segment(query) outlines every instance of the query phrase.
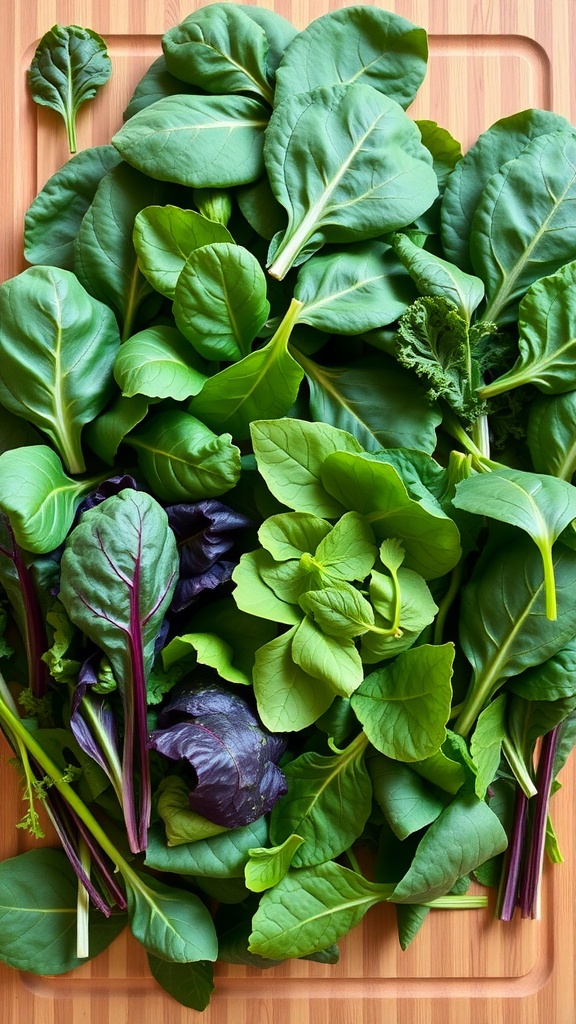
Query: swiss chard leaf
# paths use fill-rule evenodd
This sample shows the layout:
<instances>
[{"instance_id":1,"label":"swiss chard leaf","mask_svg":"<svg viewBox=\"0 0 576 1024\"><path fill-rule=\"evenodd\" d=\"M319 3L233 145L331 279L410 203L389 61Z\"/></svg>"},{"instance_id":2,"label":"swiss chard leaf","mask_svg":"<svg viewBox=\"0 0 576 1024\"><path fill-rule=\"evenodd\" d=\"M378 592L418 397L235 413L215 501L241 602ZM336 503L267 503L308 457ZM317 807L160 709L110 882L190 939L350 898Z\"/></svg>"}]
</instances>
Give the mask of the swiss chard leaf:
<instances>
[{"instance_id":1,"label":"swiss chard leaf","mask_svg":"<svg viewBox=\"0 0 576 1024\"><path fill-rule=\"evenodd\" d=\"M99 34L92 30L75 25L65 26L55 25L40 40L28 73L28 82L33 98L38 104L52 108L60 114L65 122L70 152L76 152L76 115L81 104L94 97L98 89L107 82L111 75L112 67L105 42Z\"/></svg>"}]
</instances>

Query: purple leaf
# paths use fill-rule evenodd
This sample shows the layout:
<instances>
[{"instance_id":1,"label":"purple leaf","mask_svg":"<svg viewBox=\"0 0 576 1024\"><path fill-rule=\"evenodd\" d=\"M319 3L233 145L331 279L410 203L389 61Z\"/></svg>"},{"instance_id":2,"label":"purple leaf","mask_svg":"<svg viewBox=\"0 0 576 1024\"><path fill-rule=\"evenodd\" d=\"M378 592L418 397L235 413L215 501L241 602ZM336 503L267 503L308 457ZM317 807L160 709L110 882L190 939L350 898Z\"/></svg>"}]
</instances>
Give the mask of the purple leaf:
<instances>
[{"instance_id":1,"label":"purple leaf","mask_svg":"<svg viewBox=\"0 0 576 1024\"><path fill-rule=\"evenodd\" d=\"M197 781L189 796L191 809L216 823L228 828L234 828L248 824L269 811L286 790L284 776L276 764L285 747L284 739L266 732L244 700L216 686L210 686L199 690L181 689L160 714L157 728L150 736L150 747L172 760L188 762Z\"/></svg>"},{"instance_id":2,"label":"purple leaf","mask_svg":"<svg viewBox=\"0 0 576 1024\"><path fill-rule=\"evenodd\" d=\"M222 561L223 557L233 546L238 531L253 525L249 519L216 500L207 499L191 504L180 504L171 506L166 509L170 525L176 537L180 558L180 580L172 606L174 612L183 611L203 590L212 589L229 580L237 560Z\"/></svg>"}]
</instances>

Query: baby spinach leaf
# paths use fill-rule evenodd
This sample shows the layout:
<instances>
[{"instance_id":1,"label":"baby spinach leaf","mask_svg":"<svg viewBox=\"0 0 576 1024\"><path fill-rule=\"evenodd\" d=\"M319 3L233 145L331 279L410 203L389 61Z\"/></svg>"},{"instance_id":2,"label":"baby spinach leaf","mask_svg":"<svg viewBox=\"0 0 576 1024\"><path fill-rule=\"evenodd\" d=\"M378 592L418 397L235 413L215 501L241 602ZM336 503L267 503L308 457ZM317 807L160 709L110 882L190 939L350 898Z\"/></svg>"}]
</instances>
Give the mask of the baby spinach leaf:
<instances>
[{"instance_id":1,"label":"baby spinach leaf","mask_svg":"<svg viewBox=\"0 0 576 1024\"><path fill-rule=\"evenodd\" d=\"M380 90L405 108L412 102L425 76L428 52L426 32L394 13L366 6L359 6L343 10L332 11L314 20L291 42L278 68L275 98L276 103L299 92L333 84L361 82Z\"/></svg>"},{"instance_id":2,"label":"baby spinach leaf","mask_svg":"<svg viewBox=\"0 0 576 1024\"><path fill-rule=\"evenodd\" d=\"M272 338L263 347L252 352L207 380L202 390L190 405L190 412L215 429L228 428L237 440L243 440L249 437L252 422L258 417L283 417L295 402L304 372L288 351L288 342L293 325L297 318L299 304L293 299L291 306ZM262 309L260 289L258 307Z\"/></svg>"},{"instance_id":3,"label":"baby spinach leaf","mask_svg":"<svg viewBox=\"0 0 576 1024\"><path fill-rule=\"evenodd\" d=\"M569 121L557 114L547 110L529 109L499 120L480 136L467 152L447 181L442 203L441 214L442 244L448 258L463 270L472 274L470 247L470 234L474 214L489 179L502 168L504 164L515 159L532 139L560 130L572 130Z\"/></svg>"},{"instance_id":4,"label":"baby spinach leaf","mask_svg":"<svg viewBox=\"0 0 576 1024\"><path fill-rule=\"evenodd\" d=\"M265 31L239 6L220 3L214 3L193 13L165 34L162 41L168 71L180 79L212 93L251 93L272 104L273 90L267 71L267 39Z\"/></svg>"},{"instance_id":5,"label":"baby spinach leaf","mask_svg":"<svg viewBox=\"0 0 576 1024\"><path fill-rule=\"evenodd\" d=\"M338 638L322 632L309 617L305 616L295 630L291 647L292 656L296 664L310 676L321 681L332 689L334 693L347 698L358 688L363 678L363 670L360 655L351 639Z\"/></svg>"},{"instance_id":6,"label":"baby spinach leaf","mask_svg":"<svg viewBox=\"0 0 576 1024\"><path fill-rule=\"evenodd\" d=\"M22 448L10 450L0 455L0 507L9 518L18 545L26 550L41 553L50 552L63 542L72 524L80 496L94 486L95 480L75 481L65 474L57 454L44 445L32 445Z\"/></svg>"},{"instance_id":7,"label":"baby spinach leaf","mask_svg":"<svg viewBox=\"0 0 576 1024\"><path fill-rule=\"evenodd\" d=\"M498 557L481 566L471 581L463 590L460 623L460 644L473 669L473 679L464 707L456 722L455 731L463 735L468 733L477 717L493 695L508 678L543 662L563 648L576 632L576 609L571 595L576 582L576 553L559 545L553 552L557 602L557 619L551 620L546 617L541 559L533 544L527 540L506 544L498 553Z\"/></svg>"},{"instance_id":8,"label":"baby spinach leaf","mask_svg":"<svg viewBox=\"0 0 576 1024\"><path fill-rule=\"evenodd\" d=\"M507 733L506 720L506 698L505 694L499 694L480 714L470 742L470 751L478 771L475 783L475 793L478 798L484 799L487 789L494 780L500 762L502 743Z\"/></svg>"},{"instance_id":9,"label":"baby spinach leaf","mask_svg":"<svg viewBox=\"0 0 576 1024\"><path fill-rule=\"evenodd\" d=\"M468 874L480 865L506 848L508 840L504 829L496 815L485 802L470 794L456 797L431 825L420 842L410 868L395 888L392 897L394 902L418 903L431 900L450 891L459 878Z\"/></svg>"},{"instance_id":10,"label":"baby spinach leaf","mask_svg":"<svg viewBox=\"0 0 576 1024\"><path fill-rule=\"evenodd\" d=\"M173 299L178 278L192 252L201 246L209 245L215 242L233 242L232 236L224 225L210 220L196 212L171 205L161 206L148 206L137 214L134 223L133 244L138 256L138 261L141 271L153 287L162 294Z\"/></svg>"},{"instance_id":11,"label":"baby spinach leaf","mask_svg":"<svg viewBox=\"0 0 576 1024\"><path fill-rule=\"evenodd\" d=\"M264 30L268 44L267 61L268 76L273 80L285 50L297 34L297 30L293 24L274 10L249 4L241 4L237 6L243 11L259 26Z\"/></svg>"},{"instance_id":12,"label":"baby spinach leaf","mask_svg":"<svg viewBox=\"0 0 576 1024\"><path fill-rule=\"evenodd\" d=\"M370 598L375 610L374 624L377 628L363 633L361 644L361 655L364 663L371 664L390 658L412 646L425 628L433 621L438 609L424 579L417 573L410 569L400 568L396 576L396 587L391 577L375 571L371 575L369 585ZM394 611L397 600L399 604L398 626L394 628Z\"/></svg>"},{"instance_id":13,"label":"baby spinach leaf","mask_svg":"<svg viewBox=\"0 0 576 1024\"><path fill-rule=\"evenodd\" d=\"M80 440L82 427L102 410L108 398L113 364L120 341L114 317L109 309L90 295L70 271L49 267L33 267L0 285L0 319L2 323L2 336L0 342L0 400L7 409L23 417L44 431L58 448L69 471L73 473L83 472L85 465Z\"/></svg>"},{"instance_id":14,"label":"baby spinach leaf","mask_svg":"<svg viewBox=\"0 0 576 1024\"><path fill-rule=\"evenodd\" d=\"M331 530L330 524L323 519L311 513L288 512L279 514L268 518L259 529L258 538L263 547L278 561L282 561L290 559L299 559L304 552L315 552L318 546Z\"/></svg>"},{"instance_id":15,"label":"baby spinach leaf","mask_svg":"<svg viewBox=\"0 0 576 1024\"><path fill-rule=\"evenodd\" d=\"M528 416L527 443L536 473L549 474L570 481L576 471L576 390L558 395L539 397L531 403Z\"/></svg>"},{"instance_id":16,"label":"baby spinach leaf","mask_svg":"<svg viewBox=\"0 0 576 1024\"><path fill-rule=\"evenodd\" d=\"M139 883L127 886L128 910L131 932L149 953L163 960L181 964L207 960L214 961L217 957L217 939L213 922L210 913L200 898L189 891L172 887L149 875L135 876Z\"/></svg>"},{"instance_id":17,"label":"baby spinach leaf","mask_svg":"<svg viewBox=\"0 0 576 1024\"><path fill-rule=\"evenodd\" d=\"M196 350L206 359L236 361L247 355L268 317L271 308L266 296L266 279L256 257L244 247L226 242L215 242L195 249L190 255L181 272L175 289L173 310L177 325Z\"/></svg>"},{"instance_id":18,"label":"baby spinach leaf","mask_svg":"<svg viewBox=\"0 0 576 1024\"><path fill-rule=\"evenodd\" d=\"M272 588L265 583L263 575L273 562L268 552L261 549L241 555L239 563L233 571L232 578L236 586L233 595L238 608L246 613L288 625L298 624L303 616L300 609L278 597Z\"/></svg>"},{"instance_id":19,"label":"baby spinach leaf","mask_svg":"<svg viewBox=\"0 0 576 1024\"><path fill-rule=\"evenodd\" d=\"M532 667L508 681L507 689L529 701L546 700L554 701L574 695L576 691L575 679L576 663L576 637L572 637L560 650L541 664Z\"/></svg>"},{"instance_id":20,"label":"baby spinach leaf","mask_svg":"<svg viewBox=\"0 0 576 1024\"><path fill-rule=\"evenodd\" d=\"M300 267L293 294L304 305L299 314L299 321L323 331L345 334L356 334L389 324L398 319L415 297L409 278L390 247L379 241L368 241L349 245L345 250L314 256Z\"/></svg>"},{"instance_id":21,"label":"baby spinach leaf","mask_svg":"<svg viewBox=\"0 0 576 1024\"><path fill-rule=\"evenodd\" d=\"M159 497L167 502L192 501L218 496L231 489L239 479L241 467L239 449L231 443L231 434L223 434L218 436L196 418L182 411L174 410L160 413L146 421L144 425L126 437L125 441L137 450L140 466L150 486Z\"/></svg>"},{"instance_id":22,"label":"baby spinach leaf","mask_svg":"<svg viewBox=\"0 0 576 1024\"><path fill-rule=\"evenodd\" d=\"M519 306L519 355L512 368L492 383L481 388L480 395L484 398L489 398L508 390L528 384L532 384L544 393L559 393L573 391L576 387L576 375L574 369L576 357L576 308L571 300L576 286L576 262L571 262L554 274L536 281L528 290Z\"/></svg>"},{"instance_id":23,"label":"baby spinach leaf","mask_svg":"<svg viewBox=\"0 0 576 1024\"><path fill-rule=\"evenodd\" d=\"M298 602L302 608L324 634L343 639L353 639L364 633L374 625L374 612L371 605L356 588L339 586L326 586L319 590L312 590L302 594Z\"/></svg>"},{"instance_id":24,"label":"baby spinach leaf","mask_svg":"<svg viewBox=\"0 0 576 1024\"><path fill-rule=\"evenodd\" d=\"M113 465L116 454L120 445L127 434L145 418L150 404L149 398L141 395L135 395L129 398L118 396L107 409L87 426L85 434L87 443L102 460L109 465Z\"/></svg>"},{"instance_id":25,"label":"baby spinach leaf","mask_svg":"<svg viewBox=\"0 0 576 1024\"><path fill-rule=\"evenodd\" d=\"M135 114L113 137L112 142L127 162L152 177L195 187L223 187L242 184L257 180L263 172L263 134L268 122L268 111L258 100L243 96L195 96L177 95L164 98Z\"/></svg>"},{"instance_id":26,"label":"baby spinach leaf","mask_svg":"<svg viewBox=\"0 0 576 1024\"><path fill-rule=\"evenodd\" d=\"M160 958L149 953L147 958L151 975L161 987L165 991L182 1005L199 1012L203 1011L208 1006L214 987L213 975L214 971L210 961L199 960L195 962L177 963Z\"/></svg>"},{"instance_id":27,"label":"baby spinach leaf","mask_svg":"<svg viewBox=\"0 0 576 1024\"><path fill-rule=\"evenodd\" d=\"M385 816L395 835L402 840L424 828L437 818L444 808L445 803L433 789L407 764L376 752L367 759L367 765L372 783L375 799Z\"/></svg>"},{"instance_id":28,"label":"baby spinach leaf","mask_svg":"<svg viewBox=\"0 0 576 1024\"><path fill-rule=\"evenodd\" d=\"M176 329L165 326L149 327L132 336L121 346L114 364L114 376L125 397L144 395L150 398L171 398L177 401L184 401L200 391L207 377L202 371L202 361L197 358L189 343Z\"/></svg>"},{"instance_id":29,"label":"baby spinach leaf","mask_svg":"<svg viewBox=\"0 0 576 1024\"><path fill-rule=\"evenodd\" d=\"M293 853L292 862L294 867L312 866L333 859L349 848L362 832L371 812L372 794L370 779L364 761L368 739L362 732L342 751L329 757L312 752L303 754L285 766L284 771L289 790L273 808L270 821L271 843L279 844L287 840L292 832L303 838L303 845ZM348 815L347 808L354 806L355 815Z\"/></svg>"},{"instance_id":30,"label":"baby spinach leaf","mask_svg":"<svg viewBox=\"0 0 576 1024\"><path fill-rule=\"evenodd\" d=\"M185 843L193 843L228 831L225 826L212 822L190 809L189 798L190 786L181 776L173 775L166 775L159 783L157 789L157 805L158 813L164 824L168 846L172 848Z\"/></svg>"},{"instance_id":31,"label":"baby spinach leaf","mask_svg":"<svg viewBox=\"0 0 576 1024\"><path fill-rule=\"evenodd\" d=\"M264 176L257 181L241 187L236 190L236 197L240 211L252 229L263 238L271 241L275 234L285 228L287 219L285 210L277 201L270 187L268 177Z\"/></svg>"},{"instance_id":32,"label":"baby spinach leaf","mask_svg":"<svg viewBox=\"0 0 576 1024\"><path fill-rule=\"evenodd\" d=\"M273 192L288 214L288 227L281 237L276 236L270 248L268 264L271 275L281 279L292 266L303 262L326 242L361 241L407 225L431 204L437 193L437 185L429 153L422 145L417 128L397 104L370 86L354 84L333 86L299 94L286 100L275 108L266 133L265 162ZM306 192L297 183L304 178L307 184ZM310 138L315 139L314 152L310 150ZM355 198L350 202L351 187Z\"/></svg>"},{"instance_id":33,"label":"baby spinach leaf","mask_svg":"<svg viewBox=\"0 0 576 1024\"><path fill-rule=\"evenodd\" d=\"M111 75L112 67L105 42L99 34L92 30L75 25L65 26L55 25L40 40L28 73L28 83L35 103L55 109L64 118L70 152L76 152L76 115L81 104L94 97L98 89L107 82Z\"/></svg>"},{"instance_id":34,"label":"baby spinach leaf","mask_svg":"<svg viewBox=\"0 0 576 1024\"><path fill-rule=\"evenodd\" d=\"M41 975L62 974L79 966L86 960L76 956L76 932L78 880L63 851L49 848L41 848L4 860L0 865L0 959L11 967ZM108 947L126 925L126 914L115 914L107 918L99 914L90 917L89 958L94 957Z\"/></svg>"},{"instance_id":35,"label":"baby spinach leaf","mask_svg":"<svg viewBox=\"0 0 576 1024\"><path fill-rule=\"evenodd\" d=\"M149 839L145 860L146 866L158 871L166 871L186 876L206 876L214 878L242 877L248 858L249 850L257 845L267 843L268 831L267 819L263 816L250 824L221 832L217 835L176 846L167 846L162 827L153 825L149 833Z\"/></svg>"},{"instance_id":36,"label":"baby spinach leaf","mask_svg":"<svg viewBox=\"0 0 576 1024\"><path fill-rule=\"evenodd\" d=\"M334 688L322 680L312 677L297 664L292 655L292 643L297 627L293 626L288 631L257 650L253 678L253 684L260 717L266 728L274 732L288 732L301 730L312 724L327 710L335 697Z\"/></svg>"},{"instance_id":37,"label":"baby spinach leaf","mask_svg":"<svg viewBox=\"0 0 576 1024\"><path fill-rule=\"evenodd\" d=\"M112 145L104 145L83 150L67 162L49 179L28 208L25 218L24 241L24 253L28 263L56 266L70 270L74 270L74 242L83 218L93 199L97 188L103 176L120 162L120 157Z\"/></svg>"},{"instance_id":38,"label":"baby spinach leaf","mask_svg":"<svg viewBox=\"0 0 576 1024\"><path fill-rule=\"evenodd\" d=\"M250 855L245 868L245 879L247 887L254 892L261 892L277 884L285 876L289 869L295 853L305 840L300 836L292 834L281 844L271 848L255 848L250 851Z\"/></svg>"},{"instance_id":39,"label":"baby spinach leaf","mask_svg":"<svg viewBox=\"0 0 576 1024\"><path fill-rule=\"evenodd\" d=\"M394 536L402 541L406 554L405 565L420 573L427 580L446 574L456 564L460 556L459 534L456 525L431 501L414 501L397 472L392 466L380 461L373 455L340 451L327 455L322 465L321 478L324 487L345 507L358 510L368 521L378 541Z\"/></svg>"},{"instance_id":40,"label":"baby spinach leaf","mask_svg":"<svg viewBox=\"0 0 576 1024\"><path fill-rule=\"evenodd\" d=\"M284 504L300 512L307 512L328 518L337 518L345 510L345 506L328 492L321 482L321 469L326 456L335 451L362 452L361 444L349 432L321 422L310 423L296 419L267 420L259 418L251 424L250 433L259 471L273 495Z\"/></svg>"},{"instance_id":41,"label":"baby spinach leaf","mask_svg":"<svg viewBox=\"0 0 576 1024\"><path fill-rule=\"evenodd\" d=\"M572 202L576 194L576 136L569 131L559 131L534 139L518 155L489 180L475 213L471 236L471 251L475 272L485 282L487 306L485 312L485 320L503 323L515 319L518 303L530 285L545 275L552 274L573 257L576 234L576 220ZM525 204L523 196L529 196L529 202Z\"/></svg>"},{"instance_id":42,"label":"baby spinach leaf","mask_svg":"<svg viewBox=\"0 0 576 1024\"><path fill-rule=\"evenodd\" d=\"M400 761L418 761L431 755L439 749L445 738L445 727L449 717L452 695L451 678L455 647L451 644L437 645L423 645L400 654L394 661L368 675L351 699L352 706L373 745L384 754Z\"/></svg>"},{"instance_id":43,"label":"baby spinach leaf","mask_svg":"<svg viewBox=\"0 0 576 1024\"><path fill-rule=\"evenodd\" d=\"M414 226L427 235L440 235L440 218L442 203L442 198L451 174L455 167L462 158L462 151L461 144L444 128L438 125L435 121L418 119L416 122L420 131L423 143L432 155L434 170L437 177L440 194L429 209L416 220Z\"/></svg>"},{"instance_id":44,"label":"baby spinach leaf","mask_svg":"<svg viewBox=\"0 0 576 1024\"><path fill-rule=\"evenodd\" d=\"M440 297L452 303L456 308L459 314L469 324L472 316L484 297L484 284L480 279L464 272L454 265L436 255L417 246L407 235L397 232L392 237L391 241L395 251L417 286L421 295Z\"/></svg>"},{"instance_id":45,"label":"baby spinach leaf","mask_svg":"<svg viewBox=\"0 0 576 1024\"><path fill-rule=\"evenodd\" d=\"M455 506L480 515L486 515L526 531L533 540L541 554L544 573L547 617L553 620L556 616L556 603L552 554L552 546L562 531L576 516L576 489L568 482L551 477L502 467L488 473L476 474L457 484L455 495L452 500Z\"/></svg>"}]
</instances>

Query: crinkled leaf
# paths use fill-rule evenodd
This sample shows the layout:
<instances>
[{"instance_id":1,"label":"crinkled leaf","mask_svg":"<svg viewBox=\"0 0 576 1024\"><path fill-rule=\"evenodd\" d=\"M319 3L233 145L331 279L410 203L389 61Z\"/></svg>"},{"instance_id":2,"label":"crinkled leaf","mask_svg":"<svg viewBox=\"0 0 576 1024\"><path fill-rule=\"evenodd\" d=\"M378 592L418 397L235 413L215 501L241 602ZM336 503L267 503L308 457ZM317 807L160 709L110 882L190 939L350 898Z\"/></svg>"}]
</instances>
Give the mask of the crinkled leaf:
<instances>
[{"instance_id":1,"label":"crinkled leaf","mask_svg":"<svg viewBox=\"0 0 576 1024\"><path fill-rule=\"evenodd\" d=\"M121 346L114 364L114 376L125 397L132 397L138 394L153 398L172 398L176 401L184 401L199 392L207 378L187 340L174 328L161 326L149 327L131 337Z\"/></svg>"}]
</instances>

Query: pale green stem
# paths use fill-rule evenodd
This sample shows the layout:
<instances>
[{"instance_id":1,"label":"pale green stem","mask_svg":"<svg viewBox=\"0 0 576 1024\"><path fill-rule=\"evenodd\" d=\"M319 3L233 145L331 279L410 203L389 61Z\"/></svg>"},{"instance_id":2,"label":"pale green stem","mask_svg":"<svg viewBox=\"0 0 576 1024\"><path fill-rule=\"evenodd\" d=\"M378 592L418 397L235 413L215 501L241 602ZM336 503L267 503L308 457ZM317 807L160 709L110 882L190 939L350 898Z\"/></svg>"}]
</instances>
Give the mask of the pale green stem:
<instances>
[{"instance_id":1,"label":"pale green stem","mask_svg":"<svg viewBox=\"0 0 576 1024\"><path fill-rule=\"evenodd\" d=\"M77 955L78 959L88 958L90 954L89 949L89 923L90 901L87 890L82 882L78 878L77 893ZM90 877L91 863L90 852L84 838L79 836L79 858L87 876Z\"/></svg>"},{"instance_id":2,"label":"pale green stem","mask_svg":"<svg viewBox=\"0 0 576 1024\"><path fill-rule=\"evenodd\" d=\"M519 755L509 738L505 737L502 743L502 751L506 759L525 796L529 799L537 794L537 789L525 765L523 760Z\"/></svg>"}]
</instances>

